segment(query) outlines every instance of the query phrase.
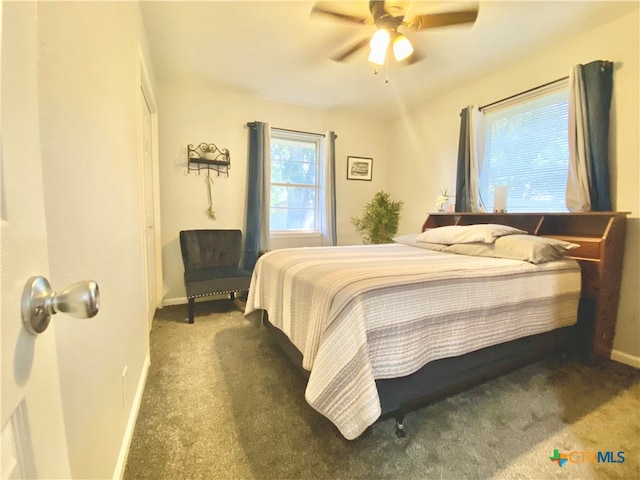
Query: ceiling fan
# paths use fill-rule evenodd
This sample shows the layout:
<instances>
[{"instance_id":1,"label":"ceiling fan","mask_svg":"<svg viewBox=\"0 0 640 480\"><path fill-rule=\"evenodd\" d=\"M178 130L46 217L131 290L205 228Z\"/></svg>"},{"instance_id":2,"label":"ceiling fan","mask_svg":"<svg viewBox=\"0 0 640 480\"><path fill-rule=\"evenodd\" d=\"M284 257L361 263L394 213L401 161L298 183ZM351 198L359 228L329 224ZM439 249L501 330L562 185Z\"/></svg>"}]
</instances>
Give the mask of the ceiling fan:
<instances>
[{"instance_id":1,"label":"ceiling fan","mask_svg":"<svg viewBox=\"0 0 640 480\"><path fill-rule=\"evenodd\" d=\"M396 61L407 60L408 64L417 62L421 57L414 49L410 41L400 30L401 28L413 31L418 31L449 26L474 23L478 14L478 5L463 10L417 15L409 20L405 20L406 2L400 1L388 1L372 0L368 3L372 18L367 18L338 12L320 3L316 3L312 9L311 13L327 16L337 20L355 24L376 26L376 31L370 38L363 38L330 58L339 62L346 60L368 44L370 45L369 61L378 65L384 65L388 57L387 53L391 46Z\"/></svg>"}]
</instances>

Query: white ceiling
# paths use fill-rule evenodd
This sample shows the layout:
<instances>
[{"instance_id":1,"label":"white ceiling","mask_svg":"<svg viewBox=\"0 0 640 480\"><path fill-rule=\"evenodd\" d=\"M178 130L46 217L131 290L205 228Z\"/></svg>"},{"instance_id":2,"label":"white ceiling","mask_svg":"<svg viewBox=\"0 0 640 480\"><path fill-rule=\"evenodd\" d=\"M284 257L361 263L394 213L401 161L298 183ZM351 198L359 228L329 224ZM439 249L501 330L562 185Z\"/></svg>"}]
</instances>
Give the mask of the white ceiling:
<instances>
[{"instance_id":1,"label":"white ceiling","mask_svg":"<svg viewBox=\"0 0 640 480\"><path fill-rule=\"evenodd\" d=\"M424 100L509 62L604 23L638 8L638 1L480 1L478 18L473 26L455 26L419 32L405 32L424 59L410 66L389 65L387 85L384 70L375 76L373 65L367 62L367 48L363 49L344 63L333 62L329 57L354 42L373 33L376 27L347 24L309 13L315 2L299 1L143 1L141 7L149 41L155 74L158 80L190 86L254 95L283 102L321 107L343 107L381 109L392 114L416 98ZM470 2L405 1L406 19L416 14L459 9ZM369 16L368 1L322 2L339 12Z\"/></svg>"}]
</instances>

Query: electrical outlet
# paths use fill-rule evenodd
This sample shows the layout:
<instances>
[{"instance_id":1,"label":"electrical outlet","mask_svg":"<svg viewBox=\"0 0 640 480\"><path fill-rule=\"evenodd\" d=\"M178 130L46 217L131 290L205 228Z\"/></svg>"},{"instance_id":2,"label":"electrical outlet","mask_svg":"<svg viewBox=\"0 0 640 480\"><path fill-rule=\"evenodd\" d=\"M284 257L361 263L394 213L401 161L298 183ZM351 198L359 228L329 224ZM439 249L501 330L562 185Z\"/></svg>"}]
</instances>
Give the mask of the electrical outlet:
<instances>
[{"instance_id":1,"label":"electrical outlet","mask_svg":"<svg viewBox=\"0 0 640 480\"><path fill-rule=\"evenodd\" d=\"M128 372L128 366L125 366L122 372L122 398L123 406L127 405L126 404L127 399L128 395L128 380L127 376Z\"/></svg>"}]
</instances>

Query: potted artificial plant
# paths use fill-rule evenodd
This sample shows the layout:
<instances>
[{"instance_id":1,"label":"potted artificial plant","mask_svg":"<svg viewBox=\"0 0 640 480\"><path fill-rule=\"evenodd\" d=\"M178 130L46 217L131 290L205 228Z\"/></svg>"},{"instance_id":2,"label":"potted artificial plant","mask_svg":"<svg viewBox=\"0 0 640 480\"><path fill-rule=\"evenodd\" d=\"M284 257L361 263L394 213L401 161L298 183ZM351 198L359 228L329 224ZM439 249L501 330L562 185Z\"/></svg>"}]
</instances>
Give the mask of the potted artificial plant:
<instances>
[{"instance_id":1,"label":"potted artificial plant","mask_svg":"<svg viewBox=\"0 0 640 480\"><path fill-rule=\"evenodd\" d=\"M365 243L373 244L392 243L393 239L397 232L400 218L400 212L403 202L401 201L391 201L389 193L380 190L374 197L365 207L361 217L351 217L351 221L356 227L357 231L362 232Z\"/></svg>"},{"instance_id":2,"label":"potted artificial plant","mask_svg":"<svg viewBox=\"0 0 640 480\"><path fill-rule=\"evenodd\" d=\"M202 158L210 160L214 160L216 159L214 147L206 144L203 144L201 148L202 154Z\"/></svg>"}]
</instances>

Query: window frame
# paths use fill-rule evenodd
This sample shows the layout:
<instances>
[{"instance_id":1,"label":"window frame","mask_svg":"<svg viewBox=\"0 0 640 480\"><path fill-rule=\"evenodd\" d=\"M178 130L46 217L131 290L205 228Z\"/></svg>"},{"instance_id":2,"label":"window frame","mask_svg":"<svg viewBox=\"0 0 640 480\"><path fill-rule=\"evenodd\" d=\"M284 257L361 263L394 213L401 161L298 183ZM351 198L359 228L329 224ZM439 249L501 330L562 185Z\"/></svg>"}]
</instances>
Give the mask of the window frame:
<instances>
[{"instance_id":1,"label":"window frame","mask_svg":"<svg viewBox=\"0 0 640 480\"><path fill-rule=\"evenodd\" d=\"M321 153L322 145L322 135L318 134L294 131L282 129L271 128L270 145L272 148L274 140L305 142L310 144L314 144L316 160L315 164L316 168L315 176L316 180L314 184L306 184L275 182L273 181L272 168L270 170L269 189L275 186L303 188L307 188L315 190L314 214L315 222L315 228L311 229L297 229L274 230L270 221L269 224L270 236L280 238L316 238L321 237L322 233L320 224L321 220L321 215L320 202L323 201L322 168L324 167ZM269 206L269 214L271 217L271 209L274 207ZM269 160L273 165L273 155Z\"/></svg>"}]
</instances>

